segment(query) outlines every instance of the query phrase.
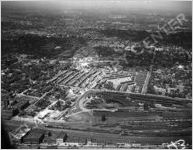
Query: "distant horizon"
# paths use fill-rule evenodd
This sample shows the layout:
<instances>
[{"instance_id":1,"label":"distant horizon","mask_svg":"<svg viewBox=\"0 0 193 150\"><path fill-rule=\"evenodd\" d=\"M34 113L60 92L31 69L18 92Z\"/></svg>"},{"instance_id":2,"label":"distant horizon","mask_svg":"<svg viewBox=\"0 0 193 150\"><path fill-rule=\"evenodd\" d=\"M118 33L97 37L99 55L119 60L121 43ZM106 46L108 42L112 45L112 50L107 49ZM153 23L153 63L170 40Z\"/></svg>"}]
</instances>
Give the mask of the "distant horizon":
<instances>
[{"instance_id":1,"label":"distant horizon","mask_svg":"<svg viewBox=\"0 0 193 150\"><path fill-rule=\"evenodd\" d=\"M18 8L16 7L28 9L30 8L33 9L45 9L49 11L59 10L60 11L64 10L73 9L91 10L94 12L92 13L111 11L115 11L128 12L133 10L142 11L147 10L157 12L163 12L168 13L166 12L183 13L187 13L188 15L192 15L192 1L154 1L144 0L146 1L132 0L127 1L125 0L101 0L97 1L91 0L74 0L70 1L70 0L59 1L55 1L51 0L43 1L38 1L3 1L2 4L2 8L5 6L13 7Z\"/></svg>"}]
</instances>

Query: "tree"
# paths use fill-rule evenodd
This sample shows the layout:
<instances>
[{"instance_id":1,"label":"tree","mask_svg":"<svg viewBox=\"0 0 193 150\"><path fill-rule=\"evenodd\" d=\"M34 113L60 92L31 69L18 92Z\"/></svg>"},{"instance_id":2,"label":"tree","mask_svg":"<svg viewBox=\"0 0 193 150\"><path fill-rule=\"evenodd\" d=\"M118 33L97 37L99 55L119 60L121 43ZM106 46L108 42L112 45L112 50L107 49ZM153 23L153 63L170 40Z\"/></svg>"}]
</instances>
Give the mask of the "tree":
<instances>
[{"instance_id":1,"label":"tree","mask_svg":"<svg viewBox=\"0 0 193 150\"><path fill-rule=\"evenodd\" d=\"M65 90L61 90L60 95L61 93L61 99L65 99L67 95L67 94Z\"/></svg>"},{"instance_id":2,"label":"tree","mask_svg":"<svg viewBox=\"0 0 193 150\"><path fill-rule=\"evenodd\" d=\"M70 106L71 105L71 101L69 100L67 100L66 103L67 106Z\"/></svg>"},{"instance_id":3,"label":"tree","mask_svg":"<svg viewBox=\"0 0 193 150\"><path fill-rule=\"evenodd\" d=\"M111 81L107 82L105 85L104 83L104 86L106 89L114 90L113 83L114 82L109 82Z\"/></svg>"},{"instance_id":4,"label":"tree","mask_svg":"<svg viewBox=\"0 0 193 150\"><path fill-rule=\"evenodd\" d=\"M61 106L61 102L58 100L56 104L57 108L60 108Z\"/></svg>"},{"instance_id":5,"label":"tree","mask_svg":"<svg viewBox=\"0 0 193 150\"><path fill-rule=\"evenodd\" d=\"M60 93L56 93L55 97L56 99L60 99Z\"/></svg>"},{"instance_id":6,"label":"tree","mask_svg":"<svg viewBox=\"0 0 193 150\"><path fill-rule=\"evenodd\" d=\"M49 130L48 135L48 136L52 136L52 134Z\"/></svg>"},{"instance_id":7,"label":"tree","mask_svg":"<svg viewBox=\"0 0 193 150\"><path fill-rule=\"evenodd\" d=\"M144 103L144 110L148 110L149 109L149 105L146 103Z\"/></svg>"},{"instance_id":8,"label":"tree","mask_svg":"<svg viewBox=\"0 0 193 150\"><path fill-rule=\"evenodd\" d=\"M101 117L101 121L103 122L106 121L106 117L104 113Z\"/></svg>"}]
</instances>

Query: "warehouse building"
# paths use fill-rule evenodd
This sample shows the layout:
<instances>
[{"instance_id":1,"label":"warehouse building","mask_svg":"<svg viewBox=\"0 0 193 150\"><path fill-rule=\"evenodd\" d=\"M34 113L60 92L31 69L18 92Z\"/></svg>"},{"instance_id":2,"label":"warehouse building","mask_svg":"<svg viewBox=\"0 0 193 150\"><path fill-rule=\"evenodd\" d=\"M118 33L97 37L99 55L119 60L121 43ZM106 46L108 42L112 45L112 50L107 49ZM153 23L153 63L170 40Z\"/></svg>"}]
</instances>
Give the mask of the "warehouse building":
<instances>
[{"instance_id":1,"label":"warehouse building","mask_svg":"<svg viewBox=\"0 0 193 150\"><path fill-rule=\"evenodd\" d=\"M40 129L36 129L38 128L34 129L33 129L27 134L23 137L22 142L25 144L38 144L42 143L42 142L44 138L45 131L44 131Z\"/></svg>"}]
</instances>

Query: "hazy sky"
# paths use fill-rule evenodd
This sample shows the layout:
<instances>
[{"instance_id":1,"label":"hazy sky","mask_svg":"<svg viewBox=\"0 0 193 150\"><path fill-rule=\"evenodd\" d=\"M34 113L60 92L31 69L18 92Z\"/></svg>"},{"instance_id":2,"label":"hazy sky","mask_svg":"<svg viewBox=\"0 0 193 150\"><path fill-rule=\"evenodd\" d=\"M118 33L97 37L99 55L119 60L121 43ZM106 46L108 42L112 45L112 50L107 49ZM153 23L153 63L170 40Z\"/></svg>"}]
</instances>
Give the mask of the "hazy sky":
<instances>
[{"instance_id":1,"label":"hazy sky","mask_svg":"<svg viewBox=\"0 0 193 150\"><path fill-rule=\"evenodd\" d=\"M181 13L186 12L191 13L192 8L192 4L191 1L160 1L156 0L152 1L148 0L145 1L141 0L59 0L53 0L45 1L41 0L43 1L23 2L9 2L9 4L13 4L13 8L15 4L16 5L21 5L24 7L35 7L51 9L67 9L71 8L78 9L82 8L83 9L89 9L98 10L102 9L111 10L123 10L136 9L140 11L140 10L149 9L153 10L170 11L183 12ZM4 2L2 3L6 3L8 2Z\"/></svg>"}]
</instances>

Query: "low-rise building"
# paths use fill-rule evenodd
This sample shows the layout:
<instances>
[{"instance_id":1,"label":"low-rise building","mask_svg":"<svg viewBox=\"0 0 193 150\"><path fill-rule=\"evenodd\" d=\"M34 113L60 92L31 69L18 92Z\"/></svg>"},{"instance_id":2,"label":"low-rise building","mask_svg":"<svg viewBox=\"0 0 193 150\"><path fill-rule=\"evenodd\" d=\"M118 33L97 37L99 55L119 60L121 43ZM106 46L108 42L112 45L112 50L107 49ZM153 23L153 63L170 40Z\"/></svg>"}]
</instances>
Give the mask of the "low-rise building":
<instances>
[{"instance_id":1,"label":"low-rise building","mask_svg":"<svg viewBox=\"0 0 193 150\"><path fill-rule=\"evenodd\" d=\"M4 109L6 110L2 110L2 119L8 120L11 119L11 118L19 113L18 109Z\"/></svg>"},{"instance_id":2,"label":"low-rise building","mask_svg":"<svg viewBox=\"0 0 193 150\"><path fill-rule=\"evenodd\" d=\"M22 142L25 144L38 144L42 143L42 142L44 138L45 131L44 131L40 129L36 129L38 128L34 129L33 129L27 134L23 137Z\"/></svg>"},{"instance_id":3,"label":"low-rise building","mask_svg":"<svg viewBox=\"0 0 193 150\"><path fill-rule=\"evenodd\" d=\"M56 143L61 144L59 143L64 143L65 142L67 138L67 134L63 132L62 132L57 136L56 141Z\"/></svg>"},{"instance_id":4,"label":"low-rise building","mask_svg":"<svg viewBox=\"0 0 193 150\"><path fill-rule=\"evenodd\" d=\"M16 103L13 107L14 109L18 109L20 111L26 108L30 105L29 101L18 101L18 103Z\"/></svg>"}]
</instances>

